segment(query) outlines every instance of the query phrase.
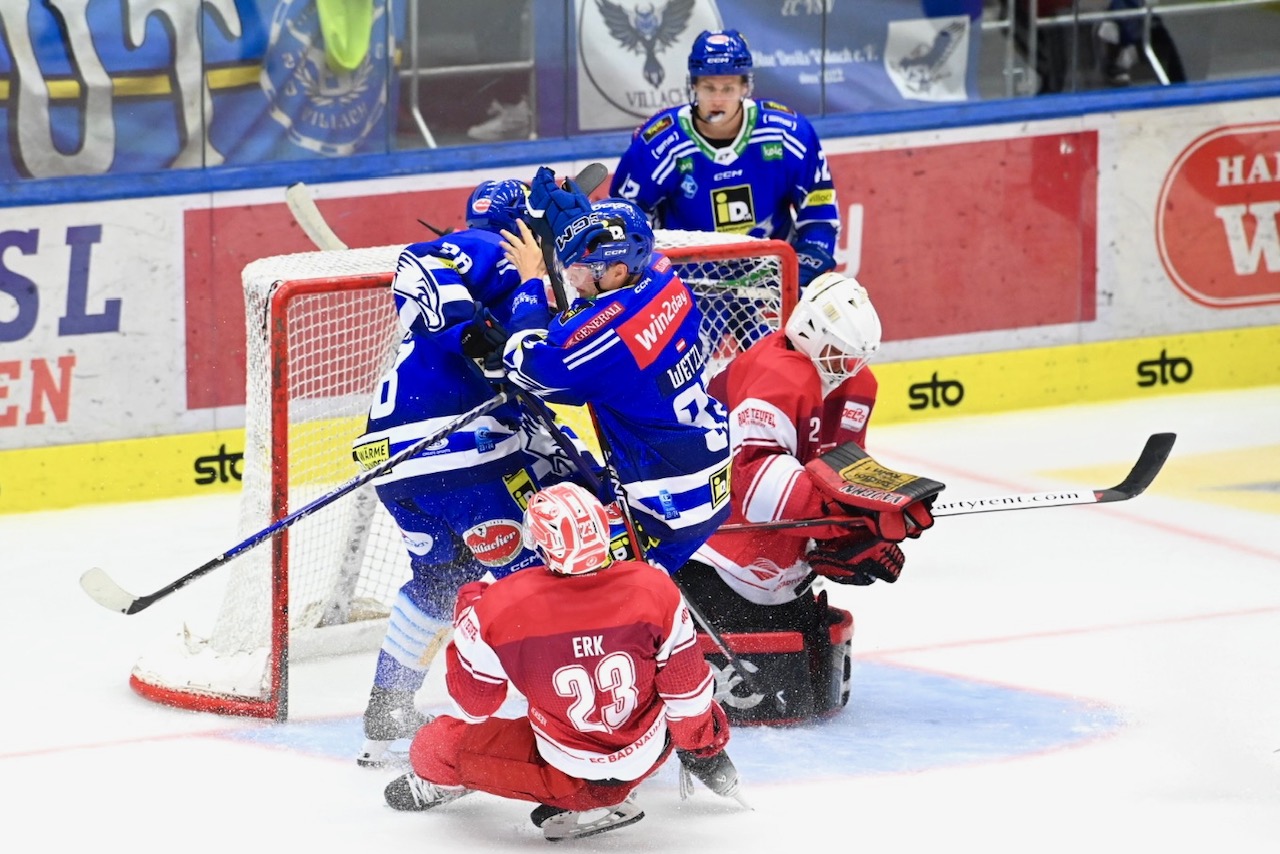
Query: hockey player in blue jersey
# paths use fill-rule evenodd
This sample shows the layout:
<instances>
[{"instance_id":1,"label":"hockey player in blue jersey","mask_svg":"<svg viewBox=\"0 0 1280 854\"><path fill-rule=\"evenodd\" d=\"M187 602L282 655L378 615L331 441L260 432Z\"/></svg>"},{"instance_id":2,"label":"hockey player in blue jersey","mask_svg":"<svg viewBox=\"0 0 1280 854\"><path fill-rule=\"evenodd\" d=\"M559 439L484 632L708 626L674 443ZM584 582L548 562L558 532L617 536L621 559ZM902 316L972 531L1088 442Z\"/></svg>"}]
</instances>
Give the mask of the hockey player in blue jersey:
<instances>
[{"instance_id":1,"label":"hockey player in blue jersey","mask_svg":"<svg viewBox=\"0 0 1280 854\"><path fill-rule=\"evenodd\" d=\"M690 104L664 109L638 128L614 173L609 193L634 201L659 228L733 233L789 241L798 254L801 286L836 266L834 256L840 223L837 199L827 161L818 137L808 120L782 103L751 99L753 58L745 39L737 30L703 31L694 42L688 61Z\"/></svg>"},{"instance_id":2,"label":"hockey player in blue jersey","mask_svg":"<svg viewBox=\"0 0 1280 854\"><path fill-rule=\"evenodd\" d=\"M727 517L729 478L728 438L725 409L705 391L706 350L699 337L701 313L688 287L676 276L667 257L654 253L654 233L644 214L628 200L609 199L592 204L573 186L557 188L553 174L544 167L534 179L530 205L545 212L556 238L556 253L576 296L564 312L542 315L546 326L513 333L503 355L509 381L552 403L589 406L597 425L605 457L617 478L648 560L674 574ZM535 262L536 247L527 228L509 239L510 257L526 268Z\"/></svg>"},{"instance_id":3,"label":"hockey player in blue jersey","mask_svg":"<svg viewBox=\"0 0 1280 854\"><path fill-rule=\"evenodd\" d=\"M400 590L379 655L364 722L366 741L358 764L380 767L393 740L411 736L425 720L414 706L414 695L423 683L432 650L450 629L457 590L490 571L497 579L538 561L536 554L522 545L521 524L525 499L536 489L533 459L526 454L520 413L514 404L506 404L454 431L445 439L373 480L377 496L401 529L413 576ZM484 181L471 193L465 214L468 228L405 247L399 258L393 283L394 300L406 334L370 408L366 432L354 442L355 458L369 468L495 396L477 361L502 350L513 297L522 284L521 274L505 257L500 234L528 216L526 184L513 180Z\"/></svg>"}]
</instances>

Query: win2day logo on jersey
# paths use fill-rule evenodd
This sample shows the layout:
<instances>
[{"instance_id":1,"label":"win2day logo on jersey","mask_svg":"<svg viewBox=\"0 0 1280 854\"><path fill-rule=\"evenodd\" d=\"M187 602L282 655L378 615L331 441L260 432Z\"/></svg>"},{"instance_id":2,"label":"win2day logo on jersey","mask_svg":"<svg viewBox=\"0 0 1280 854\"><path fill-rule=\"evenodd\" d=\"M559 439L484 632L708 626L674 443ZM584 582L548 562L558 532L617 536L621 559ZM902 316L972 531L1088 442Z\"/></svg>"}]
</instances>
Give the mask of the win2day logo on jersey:
<instances>
[{"instance_id":1,"label":"win2day logo on jersey","mask_svg":"<svg viewBox=\"0 0 1280 854\"><path fill-rule=\"evenodd\" d=\"M679 281L671 281L636 315L620 325L618 331L640 368L646 368L662 354L676 337L682 324L691 312L693 304L690 292ZM683 352L687 344L682 339L674 344L676 352Z\"/></svg>"}]
</instances>

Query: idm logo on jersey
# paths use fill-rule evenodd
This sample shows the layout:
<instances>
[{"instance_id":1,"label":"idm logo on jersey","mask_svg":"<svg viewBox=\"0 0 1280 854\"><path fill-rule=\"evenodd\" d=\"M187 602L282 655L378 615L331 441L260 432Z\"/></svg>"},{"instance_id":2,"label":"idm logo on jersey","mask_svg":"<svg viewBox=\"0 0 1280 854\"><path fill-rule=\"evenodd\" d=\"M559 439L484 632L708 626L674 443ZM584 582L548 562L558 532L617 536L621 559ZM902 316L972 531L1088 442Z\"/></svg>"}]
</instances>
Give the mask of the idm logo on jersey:
<instances>
[{"instance_id":1,"label":"idm logo on jersey","mask_svg":"<svg viewBox=\"0 0 1280 854\"><path fill-rule=\"evenodd\" d=\"M333 70L326 59L318 12L314 0L280 0L274 13L259 83L268 101L272 118L286 129L290 140L300 148L330 156L352 154L370 133L378 127L386 108L388 87L387 26L386 0L373 0L373 19L368 51L357 68L349 72Z\"/></svg>"},{"instance_id":2,"label":"idm logo on jersey","mask_svg":"<svg viewBox=\"0 0 1280 854\"><path fill-rule=\"evenodd\" d=\"M968 100L966 84L969 49L969 17L956 16L889 21L883 60L886 73L902 98L935 102Z\"/></svg>"},{"instance_id":3,"label":"idm logo on jersey","mask_svg":"<svg viewBox=\"0 0 1280 854\"><path fill-rule=\"evenodd\" d=\"M716 232L746 233L754 226L756 221L750 184L731 187L717 188L712 192L713 219Z\"/></svg>"}]
</instances>

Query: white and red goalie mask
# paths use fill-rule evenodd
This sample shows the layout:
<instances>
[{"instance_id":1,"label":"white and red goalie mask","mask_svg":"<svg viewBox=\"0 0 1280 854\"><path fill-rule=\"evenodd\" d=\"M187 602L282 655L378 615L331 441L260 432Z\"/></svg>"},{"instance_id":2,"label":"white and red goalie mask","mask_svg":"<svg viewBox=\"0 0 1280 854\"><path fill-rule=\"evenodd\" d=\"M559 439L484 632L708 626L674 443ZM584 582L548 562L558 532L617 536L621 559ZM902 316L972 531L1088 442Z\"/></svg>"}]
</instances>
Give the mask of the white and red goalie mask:
<instances>
[{"instance_id":1,"label":"white and red goalie mask","mask_svg":"<svg viewBox=\"0 0 1280 854\"><path fill-rule=\"evenodd\" d=\"M538 550L550 571L565 575L586 574L603 568L611 562L610 528L606 510L598 500L582 487L571 483L559 483L533 494L524 516L524 540L526 547Z\"/></svg>"},{"instance_id":2,"label":"white and red goalie mask","mask_svg":"<svg viewBox=\"0 0 1280 854\"><path fill-rule=\"evenodd\" d=\"M824 393L832 390L849 377L856 375L870 360L880 347L882 331L880 320L866 290L855 280L834 272L828 272L814 279L807 287L786 323L785 332L793 347L811 359L822 378Z\"/></svg>"}]
</instances>

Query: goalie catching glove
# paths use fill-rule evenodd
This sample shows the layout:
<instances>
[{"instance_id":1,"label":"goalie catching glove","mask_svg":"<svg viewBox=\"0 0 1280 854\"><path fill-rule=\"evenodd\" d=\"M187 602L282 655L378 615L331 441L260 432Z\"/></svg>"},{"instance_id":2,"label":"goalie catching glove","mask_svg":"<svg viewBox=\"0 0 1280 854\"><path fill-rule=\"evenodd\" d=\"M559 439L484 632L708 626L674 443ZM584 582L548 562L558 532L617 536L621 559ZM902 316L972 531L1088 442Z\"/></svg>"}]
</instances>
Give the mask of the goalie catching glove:
<instances>
[{"instance_id":1,"label":"goalie catching glove","mask_svg":"<svg viewBox=\"0 0 1280 854\"><path fill-rule=\"evenodd\" d=\"M814 480L816 486L825 497L827 511L865 517L871 534L890 542L900 542L908 537L917 537L934 523L930 508L945 485L935 480L892 470L879 464L854 442L848 442L809 462L805 467Z\"/></svg>"},{"instance_id":2,"label":"goalie catching glove","mask_svg":"<svg viewBox=\"0 0 1280 854\"><path fill-rule=\"evenodd\" d=\"M905 557L899 546L874 535L868 530L862 530L845 536L816 543L806 556L807 562L816 573L838 583L865 586L880 580L891 583L897 580L904 565Z\"/></svg>"}]
</instances>

